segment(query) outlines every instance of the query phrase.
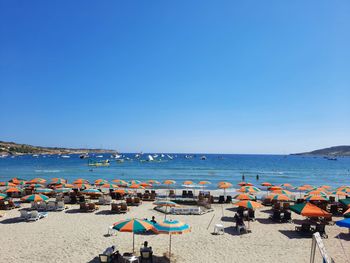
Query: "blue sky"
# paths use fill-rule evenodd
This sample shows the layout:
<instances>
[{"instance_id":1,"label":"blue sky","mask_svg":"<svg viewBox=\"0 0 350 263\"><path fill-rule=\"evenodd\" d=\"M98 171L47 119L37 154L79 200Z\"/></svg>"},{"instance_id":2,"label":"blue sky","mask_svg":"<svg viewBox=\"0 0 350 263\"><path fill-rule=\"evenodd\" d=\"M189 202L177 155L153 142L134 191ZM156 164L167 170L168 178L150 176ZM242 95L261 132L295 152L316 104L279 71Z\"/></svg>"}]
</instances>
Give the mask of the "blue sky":
<instances>
[{"instance_id":1,"label":"blue sky","mask_svg":"<svg viewBox=\"0 0 350 263\"><path fill-rule=\"evenodd\" d=\"M208 1L0 1L0 78L1 122L0 139L46 146L97 147L113 148L125 152L146 151L155 152L285 153L296 152L334 145L350 144L350 1Z\"/></svg>"}]
</instances>

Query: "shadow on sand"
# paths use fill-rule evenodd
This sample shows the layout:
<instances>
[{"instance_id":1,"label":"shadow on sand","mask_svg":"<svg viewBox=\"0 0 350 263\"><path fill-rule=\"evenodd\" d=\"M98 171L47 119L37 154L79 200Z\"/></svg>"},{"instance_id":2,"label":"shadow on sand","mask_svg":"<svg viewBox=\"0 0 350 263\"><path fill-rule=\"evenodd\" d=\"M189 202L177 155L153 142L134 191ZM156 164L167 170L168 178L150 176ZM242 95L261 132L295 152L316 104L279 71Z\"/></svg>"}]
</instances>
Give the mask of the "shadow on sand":
<instances>
[{"instance_id":1,"label":"shadow on sand","mask_svg":"<svg viewBox=\"0 0 350 263\"><path fill-rule=\"evenodd\" d=\"M168 258L163 256L162 257L153 255L153 261L151 262L156 263L170 263L170 262ZM99 263L100 261L98 256L96 256L96 257L89 261L87 262L90 263ZM120 260L111 261L111 263L116 262L116 263L119 262L124 262L122 258L118 259ZM177 261L173 257L171 262L176 263Z\"/></svg>"},{"instance_id":2,"label":"shadow on sand","mask_svg":"<svg viewBox=\"0 0 350 263\"><path fill-rule=\"evenodd\" d=\"M279 230L280 234L281 233L290 239L307 239L312 238L312 233L308 234L310 233L301 233L294 230Z\"/></svg>"}]
</instances>

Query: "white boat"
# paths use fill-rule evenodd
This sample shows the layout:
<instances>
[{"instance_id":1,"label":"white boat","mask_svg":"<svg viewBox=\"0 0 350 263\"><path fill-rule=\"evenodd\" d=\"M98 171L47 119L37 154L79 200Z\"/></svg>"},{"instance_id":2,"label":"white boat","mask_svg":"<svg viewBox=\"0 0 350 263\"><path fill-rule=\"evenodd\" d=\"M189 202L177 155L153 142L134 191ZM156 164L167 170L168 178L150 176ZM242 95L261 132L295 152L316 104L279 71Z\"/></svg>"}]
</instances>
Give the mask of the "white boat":
<instances>
[{"instance_id":1,"label":"white boat","mask_svg":"<svg viewBox=\"0 0 350 263\"><path fill-rule=\"evenodd\" d=\"M173 157L169 155L166 156L171 160L173 160L174 157Z\"/></svg>"},{"instance_id":2,"label":"white boat","mask_svg":"<svg viewBox=\"0 0 350 263\"><path fill-rule=\"evenodd\" d=\"M154 158L150 155L147 156L147 161L154 161Z\"/></svg>"},{"instance_id":3,"label":"white boat","mask_svg":"<svg viewBox=\"0 0 350 263\"><path fill-rule=\"evenodd\" d=\"M33 154L32 157L39 157L39 155L37 154Z\"/></svg>"},{"instance_id":4,"label":"white boat","mask_svg":"<svg viewBox=\"0 0 350 263\"><path fill-rule=\"evenodd\" d=\"M70 158L70 156L68 155L62 155L61 158Z\"/></svg>"},{"instance_id":5,"label":"white boat","mask_svg":"<svg viewBox=\"0 0 350 263\"><path fill-rule=\"evenodd\" d=\"M112 153L111 158L119 159L122 158L122 155L118 154L113 154Z\"/></svg>"},{"instance_id":6,"label":"white boat","mask_svg":"<svg viewBox=\"0 0 350 263\"><path fill-rule=\"evenodd\" d=\"M164 158L166 156L163 154L161 154L161 158Z\"/></svg>"},{"instance_id":7,"label":"white boat","mask_svg":"<svg viewBox=\"0 0 350 263\"><path fill-rule=\"evenodd\" d=\"M154 153L153 158L157 158L158 156L159 155L155 154Z\"/></svg>"},{"instance_id":8,"label":"white boat","mask_svg":"<svg viewBox=\"0 0 350 263\"><path fill-rule=\"evenodd\" d=\"M202 160L206 160L208 158L205 156L201 156L200 159Z\"/></svg>"},{"instance_id":9,"label":"white boat","mask_svg":"<svg viewBox=\"0 0 350 263\"><path fill-rule=\"evenodd\" d=\"M103 158L103 155L97 155L96 158Z\"/></svg>"}]
</instances>

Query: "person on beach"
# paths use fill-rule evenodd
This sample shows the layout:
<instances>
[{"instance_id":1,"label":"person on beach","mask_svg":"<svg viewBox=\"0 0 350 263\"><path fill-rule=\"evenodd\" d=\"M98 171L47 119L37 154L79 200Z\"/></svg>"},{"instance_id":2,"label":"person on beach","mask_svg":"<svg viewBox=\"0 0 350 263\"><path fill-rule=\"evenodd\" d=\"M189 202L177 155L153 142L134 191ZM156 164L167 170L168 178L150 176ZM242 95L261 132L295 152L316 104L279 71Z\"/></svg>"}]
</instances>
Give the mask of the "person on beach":
<instances>
[{"instance_id":1,"label":"person on beach","mask_svg":"<svg viewBox=\"0 0 350 263\"><path fill-rule=\"evenodd\" d=\"M153 223L157 223L154 216L152 216L152 218L151 222Z\"/></svg>"},{"instance_id":2,"label":"person on beach","mask_svg":"<svg viewBox=\"0 0 350 263\"><path fill-rule=\"evenodd\" d=\"M110 246L112 247L109 247L102 253L109 256L112 256L114 254L115 246Z\"/></svg>"},{"instance_id":3,"label":"person on beach","mask_svg":"<svg viewBox=\"0 0 350 263\"><path fill-rule=\"evenodd\" d=\"M152 251L152 247L148 247L148 242L146 241L145 240L144 245L140 250L140 252L151 252Z\"/></svg>"}]
</instances>

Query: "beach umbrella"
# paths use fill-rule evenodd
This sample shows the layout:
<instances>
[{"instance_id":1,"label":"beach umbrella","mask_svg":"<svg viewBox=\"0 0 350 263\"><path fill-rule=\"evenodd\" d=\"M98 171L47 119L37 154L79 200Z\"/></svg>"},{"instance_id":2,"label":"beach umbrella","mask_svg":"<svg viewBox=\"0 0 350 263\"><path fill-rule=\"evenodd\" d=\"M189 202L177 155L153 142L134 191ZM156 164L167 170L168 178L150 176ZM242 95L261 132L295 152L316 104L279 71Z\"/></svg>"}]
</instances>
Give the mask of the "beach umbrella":
<instances>
[{"instance_id":1,"label":"beach umbrella","mask_svg":"<svg viewBox=\"0 0 350 263\"><path fill-rule=\"evenodd\" d=\"M152 187L152 184L145 182L141 182L139 185L146 188L147 187L148 188Z\"/></svg>"},{"instance_id":2,"label":"beach umbrella","mask_svg":"<svg viewBox=\"0 0 350 263\"><path fill-rule=\"evenodd\" d=\"M338 197L341 196L345 196L349 195L345 192L339 191L335 191L331 192L328 192L329 195L337 195Z\"/></svg>"},{"instance_id":3,"label":"beach umbrella","mask_svg":"<svg viewBox=\"0 0 350 263\"><path fill-rule=\"evenodd\" d=\"M131 192L127 189L121 188L123 189L116 189L112 192L117 193L123 195L128 194Z\"/></svg>"},{"instance_id":4,"label":"beach umbrella","mask_svg":"<svg viewBox=\"0 0 350 263\"><path fill-rule=\"evenodd\" d=\"M7 198L7 195L2 193L0 193L0 200L3 200Z\"/></svg>"},{"instance_id":5,"label":"beach umbrella","mask_svg":"<svg viewBox=\"0 0 350 263\"><path fill-rule=\"evenodd\" d=\"M327 196L319 195L309 195L305 197L305 200L308 201L329 201L329 200Z\"/></svg>"},{"instance_id":6,"label":"beach umbrella","mask_svg":"<svg viewBox=\"0 0 350 263\"><path fill-rule=\"evenodd\" d=\"M346 198L344 199L340 199L339 202L348 207L350 207L350 198Z\"/></svg>"},{"instance_id":7,"label":"beach umbrella","mask_svg":"<svg viewBox=\"0 0 350 263\"><path fill-rule=\"evenodd\" d=\"M135 251L134 246L135 237L135 233L143 233L150 230L155 231L155 229L152 223L147 221L148 220L134 219L127 219L114 223L113 225L113 229L114 229L121 232L132 232L133 234L133 252Z\"/></svg>"},{"instance_id":8,"label":"beach umbrella","mask_svg":"<svg viewBox=\"0 0 350 263\"><path fill-rule=\"evenodd\" d=\"M319 190L312 190L305 193L308 195L318 195L327 196L327 193L323 191Z\"/></svg>"},{"instance_id":9,"label":"beach umbrella","mask_svg":"<svg viewBox=\"0 0 350 263\"><path fill-rule=\"evenodd\" d=\"M293 186L289 183L285 183L280 185L280 186L287 188L293 188Z\"/></svg>"},{"instance_id":10,"label":"beach umbrella","mask_svg":"<svg viewBox=\"0 0 350 263\"><path fill-rule=\"evenodd\" d=\"M224 191L224 195L226 198L226 189L231 188L232 188L232 184L228 182L221 182L218 184L218 188L221 189L225 190Z\"/></svg>"},{"instance_id":11,"label":"beach umbrella","mask_svg":"<svg viewBox=\"0 0 350 263\"><path fill-rule=\"evenodd\" d=\"M36 188L35 191L35 193L49 194L49 193L53 192L53 189L47 188Z\"/></svg>"},{"instance_id":12,"label":"beach umbrella","mask_svg":"<svg viewBox=\"0 0 350 263\"><path fill-rule=\"evenodd\" d=\"M178 207L179 205L174 202L167 200L158 200L153 203L153 204L157 206L166 207L165 213L165 217L164 218L166 219L167 212L167 208L170 207Z\"/></svg>"},{"instance_id":13,"label":"beach umbrella","mask_svg":"<svg viewBox=\"0 0 350 263\"><path fill-rule=\"evenodd\" d=\"M45 196L47 195L37 194L31 194L33 195L28 195L21 198L22 201L30 202L32 201L34 202L45 201L49 200L49 197Z\"/></svg>"},{"instance_id":14,"label":"beach umbrella","mask_svg":"<svg viewBox=\"0 0 350 263\"><path fill-rule=\"evenodd\" d=\"M88 180L81 178L77 179L72 183L75 184L77 185L78 184L90 184Z\"/></svg>"},{"instance_id":15,"label":"beach umbrella","mask_svg":"<svg viewBox=\"0 0 350 263\"><path fill-rule=\"evenodd\" d=\"M349 228L349 234L350 232L350 218L348 218L338 221L336 221L336 224L337 226Z\"/></svg>"},{"instance_id":16,"label":"beach umbrella","mask_svg":"<svg viewBox=\"0 0 350 263\"><path fill-rule=\"evenodd\" d=\"M17 185L20 184L22 184L20 183L27 181L24 179L15 177L11 179L8 181Z\"/></svg>"},{"instance_id":17,"label":"beach umbrella","mask_svg":"<svg viewBox=\"0 0 350 263\"><path fill-rule=\"evenodd\" d=\"M100 186L102 188L107 188L111 189L118 188L118 185L114 184L111 184L107 183Z\"/></svg>"},{"instance_id":18,"label":"beach umbrella","mask_svg":"<svg viewBox=\"0 0 350 263\"><path fill-rule=\"evenodd\" d=\"M56 188L71 188L76 187L72 184L62 183L64 184L59 184L54 187Z\"/></svg>"},{"instance_id":19,"label":"beach umbrella","mask_svg":"<svg viewBox=\"0 0 350 263\"><path fill-rule=\"evenodd\" d=\"M255 198L256 197L247 193L240 193L242 194L237 194L236 196L232 197L237 200L254 200Z\"/></svg>"},{"instance_id":20,"label":"beach umbrella","mask_svg":"<svg viewBox=\"0 0 350 263\"><path fill-rule=\"evenodd\" d=\"M7 188L5 191L5 193L13 193L18 192L16 193L21 192L21 190L15 187L9 187L11 188Z\"/></svg>"},{"instance_id":21,"label":"beach umbrella","mask_svg":"<svg viewBox=\"0 0 350 263\"><path fill-rule=\"evenodd\" d=\"M313 190L315 187L311 185L307 184L303 184L305 185L301 185L308 190Z\"/></svg>"},{"instance_id":22,"label":"beach umbrella","mask_svg":"<svg viewBox=\"0 0 350 263\"><path fill-rule=\"evenodd\" d=\"M283 190L284 189L280 186L272 186L267 189L271 191L279 190Z\"/></svg>"},{"instance_id":23,"label":"beach umbrella","mask_svg":"<svg viewBox=\"0 0 350 263\"><path fill-rule=\"evenodd\" d=\"M308 188L303 186L298 186L300 187L295 187L294 189L299 191L303 191L312 190Z\"/></svg>"},{"instance_id":24,"label":"beach umbrella","mask_svg":"<svg viewBox=\"0 0 350 263\"><path fill-rule=\"evenodd\" d=\"M64 179L62 178L52 178L51 183L52 184L57 184L55 185L59 184L63 184L68 182Z\"/></svg>"},{"instance_id":25,"label":"beach umbrella","mask_svg":"<svg viewBox=\"0 0 350 263\"><path fill-rule=\"evenodd\" d=\"M125 181L120 179L111 180L114 182L119 186L124 186L124 187L128 185L129 184Z\"/></svg>"},{"instance_id":26,"label":"beach umbrella","mask_svg":"<svg viewBox=\"0 0 350 263\"><path fill-rule=\"evenodd\" d=\"M247 193L252 193L259 192L260 190L259 188L252 186L245 186L241 187L238 191L240 192Z\"/></svg>"},{"instance_id":27,"label":"beach umbrella","mask_svg":"<svg viewBox=\"0 0 350 263\"><path fill-rule=\"evenodd\" d=\"M33 183L31 184L27 184L26 183L25 188L37 188L44 187L44 185L42 184L37 183Z\"/></svg>"},{"instance_id":28,"label":"beach umbrella","mask_svg":"<svg viewBox=\"0 0 350 263\"><path fill-rule=\"evenodd\" d=\"M297 204L290 206L290 210L291 210L296 213L307 217L330 217L333 215L329 213L320 208L315 205L308 202L309 203L303 203Z\"/></svg>"},{"instance_id":29,"label":"beach umbrella","mask_svg":"<svg viewBox=\"0 0 350 263\"><path fill-rule=\"evenodd\" d=\"M346 218L350 218L350 206L343 214L344 217Z\"/></svg>"},{"instance_id":30,"label":"beach umbrella","mask_svg":"<svg viewBox=\"0 0 350 263\"><path fill-rule=\"evenodd\" d=\"M185 181L184 180L183 185L194 185L194 183L195 182L191 181L187 180L189 181Z\"/></svg>"},{"instance_id":31,"label":"beach umbrella","mask_svg":"<svg viewBox=\"0 0 350 263\"><path fill-rule=\"evenodd\" d=\"M168 234L169 236L169 263L171 259L171 239L172 235L176 234L180 234L187 233L191 231L191 227L187 224L184 223L177 220L164 220L163 222L155 223L154 226L155 227L155 231L160 234Z\"/></svg>"},{"instance_id":32,"label":"beach umbrella","mask_svg":"<svg viewBox=\"0 0 350 263\"><path fill-rule=\"evenodd\" d=\"M133 185L129 185L128 188L133 189L144 189L144 187L138 184L131 184Z\"/></svg>"},{"instance_id":33,"label":"beach umbrella","mask_svg":"<svg viewBox=\"0 0 350 263\"><path fill-rule=\"evenodd\" d=\"M91 187L91 185L83 183L84 184L75 184L74 183L73 188L80 189L90 189Z\"/></svg>"},{"instance_id":34,"label":"beach umbrella","mask_svg":"<svg viewBox=\"0 0 350 263\"><path fill-rule=\"evenodd\" d=\"M290 191L286 190L273 190L272 193L276 194L291 195L292 193Z\"/></svg>"},{"instance_id":35,"label":"beach umbrella","mask_svg":"<svg viewBox=\"0 0 350 263\"><path fill-rule=\"evenodd\" d=\"M162 184L169 185L176 184L176 181L172 180L166 180L162 182L164 183Z\"/></svg>"},{"instance_id":36,"label":"beach umbrella","mask_svg":"<svg viewBox=\"0 0 350 263\"><path fill-rule=\"evenodd\" d=\"M95 180L94 184L97 185L101 185L108 184L108 181L104 179L99 179Z\"/></svg>"},{"instance_id":37,"label":"beach umbrella","mask_svg":"<svg viewBox=\"0 0 350 263\"><path fill-rule=\"evenodd\" d=\"M323 185L318 188L328 189L331 189L331 186L327 185Z\"/></svg>"},{"instance_id":38,"label":"beach umbrella","mask_svg":"<svg viewBox=\"0 0 350 263\"><path fill-rule=\"evenodd\" d=\"M350 186L341 186L337 188L337 191L348 192L350 193Z\"/></svg>"},{"instance_id":39,"label":"beach umbrella","mask_svg":"<svg viewBox=\"0 0 350 263\"><path fill-rule=\"evenodd\" d=\"M205 185L210 184L212 183L209 181L201 181L197 184L201 185Z\"/></svg>"},{"instance_id":40,"label":"beach umbrella","mask_svg":"<svg viewBox=\"0 0 350 263\"><path fill-rule=\"evenodd\" d=\"M102 191L101 193L98 189L90 188L91 189L86 189L80 192L84 193L82 194L93 195L102 195Z\"/></svg>"},{"instance_id":41,"label":"beach umbrella","mask_svg":"<svg viewBox=\"0 0 350 263\"><path fill-rule=\"evenodd\" d=\"M282 194L277 194L273 193L271 194L267 196L266 195L266 199L281 201L294 201L291 198L286 195Z\"/></svg>"},{"instance_id":42,"label":"beach umbrella","mask_svg":"<svg viewBox=\"0 0 350 263\"><path fill-rule=\"evenodd\" d=\"M46 180L42 178L35 178L31 180L30 179L29 183L34 184L38 183L43 184L47 183L46 182Z\"/></svg>"},{"instance_id":43,"label":"beach umbrella","mask_svg":"<svg viewBox=\"0 0 350 263\"><path fill-rule=\"evenodd\" d=\"M16 187L16 184L11 182L0 182L0 186L15 187Z\"/></svg>"},{"instance_id":44,"label":"beach umbrella","mask_svg":"<svg viewBox=\"0 0 350 263\"><path fill-rule=\"evenodd\" d=\"M241 182L237 184L240 186L253 186L253 184L248 182Z\"/></svg>"},{"instance_id":45,"label":"beach umbrella","mask_svg":"<svg viewBox=\"0 0 350 263\"><path fill-rule=\"evenodd\" d=\"M133 185L138 185L142 182L138 180L132 180L128 182L130 183L128 184Z\"/></svg>"},{"instance_id":46,"label":"beach umbrella","mask_svg":"<svg viewBox=\"0 0 350 263\"><path fill-rule=\"evenodd\" d=\"M72 191L72 189L70 188L58 188L54 190L56 193L68 193Z\"/></svg>"},{"instance_id":47,"label":"beach umbrella","mask_svg":"<svg viewBox=\"0 0 350 263\"><path fill-rule=\"evenodd\" d=\"M246 200L242 200L240 201L235 203L232 205L236 206L252 209L261 208L262 206L263 205L255 201Z\"/></svg>"},{"instance_id":48,"label":"beach umbrella","mask_svg":"<svg viewBox=\"0 0 350 263\"><path fill-rule=\"evenodd\" d=\"M152 180L148 180L147 182L153 185L156 184L160 184L160 182L156 180L150 179Z\"/></svg>"},{"instance_id":49,"label":"beach umbrella","mask_svg":"<svg viewBox=\"0 0 350 263\"><path fill-rule=\"evenodd\" d=\"M272 184L268 182L264 182L260 184L262 185L260 186L268 187L272 186Z\"/></svg>"}]
</instances>

